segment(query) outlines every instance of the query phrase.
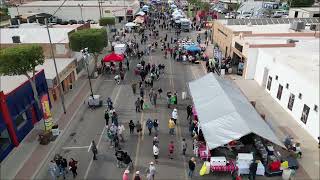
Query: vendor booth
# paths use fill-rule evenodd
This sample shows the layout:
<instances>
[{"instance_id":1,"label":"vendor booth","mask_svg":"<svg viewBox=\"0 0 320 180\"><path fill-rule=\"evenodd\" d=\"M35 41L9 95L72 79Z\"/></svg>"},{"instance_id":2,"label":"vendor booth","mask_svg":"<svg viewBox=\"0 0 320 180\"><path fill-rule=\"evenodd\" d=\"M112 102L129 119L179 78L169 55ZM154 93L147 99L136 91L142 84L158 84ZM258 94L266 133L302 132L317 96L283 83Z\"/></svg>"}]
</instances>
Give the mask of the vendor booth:
<instances>
[{"instance_id":1,"label":"vendor booth","mask_svg":"<svg viewBox=\"0 0 320 180\"><path fill-rule=\"evenodd\" d=\"M205 156L211 155L211 170L214 171L217 169L224 169L229 171L238 170L240 174L249 174L249 167L252 162L258 159L257 175L265 175L265 167L268 163L270 158L275 154L274 152L270 153L266 152L268 146L271 150L271 146L284 147L283 143L279 140L271 129L237 87L229 81L224 80L214 74L210 73L189 83L190 92L194 103L196 113L198 120L199 128L205 140L202 144L206 144L202 148L206 151ZM216 157L217 155L209 151L220 147L235 154L238 158L228 158ZM251 145L247 150L239 150L248 145L247 141L250 141ZM199 152L200 158L203 159L201 152ZM225 167L214 167L218 165ZM204 159L209 159L208 156ZM243 151L245 153L239 153ZM223 161L229 161L226 163Z\"/></svg>"}]
</instances>

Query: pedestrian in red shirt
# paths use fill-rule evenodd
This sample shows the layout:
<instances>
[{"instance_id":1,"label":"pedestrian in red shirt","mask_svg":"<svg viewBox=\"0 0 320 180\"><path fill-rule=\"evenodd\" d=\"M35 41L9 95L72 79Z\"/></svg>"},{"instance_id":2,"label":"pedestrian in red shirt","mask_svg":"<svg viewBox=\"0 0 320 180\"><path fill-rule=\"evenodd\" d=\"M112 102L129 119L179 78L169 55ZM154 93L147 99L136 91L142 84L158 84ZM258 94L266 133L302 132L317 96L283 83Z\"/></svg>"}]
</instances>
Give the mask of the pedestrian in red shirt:
<instances>
[{"instance_id":1,"label":"pedestrian in red shirt","mask_svg":"<svg viewBox=\"0 0 320 180\"><path fill-rule=\"evenodd\" d=\"M174 145L173 141L170 141L169 146L168 144L169 155L168 155L170 159L173 159Z\"/></svg>"},{"instance_id":2,"label":"pedestrian in red shirt","mask_svg":"<svg viewBox=\"0 0 320 180\"><path fill-rule=\"evenodd\" d=\"M74 179L77 175L77 167L78 161L77 161L72 158L71 159L69 162L69 169L72 171Z\"/></svg>"}]
</instances>

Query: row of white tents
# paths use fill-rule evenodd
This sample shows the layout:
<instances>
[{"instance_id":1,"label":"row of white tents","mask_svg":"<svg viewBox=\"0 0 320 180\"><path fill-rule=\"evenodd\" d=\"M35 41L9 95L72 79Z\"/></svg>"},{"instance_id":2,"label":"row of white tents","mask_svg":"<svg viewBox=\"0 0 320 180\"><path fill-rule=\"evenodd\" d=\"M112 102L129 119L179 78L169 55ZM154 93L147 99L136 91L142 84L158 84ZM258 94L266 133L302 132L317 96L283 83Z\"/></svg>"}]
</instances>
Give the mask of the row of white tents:
<instances>
[{"instance_id":1,"label":"row of white tents","mask_svg":"<svg viewBox=\"0 0 320 180\"><path fill-rule=\"evenodd\" d=\"M237 140L246 135L253 133L278 145L284 147L283 143L279 140L265 121L264 121L251 104L237 87L229 81L224 80L215 74L209 73L199 79L189 82L189 88L197 113L199 121L199 125L209 148L212 149L225 145L234 140Z\"/></svg>"}]
</instances>

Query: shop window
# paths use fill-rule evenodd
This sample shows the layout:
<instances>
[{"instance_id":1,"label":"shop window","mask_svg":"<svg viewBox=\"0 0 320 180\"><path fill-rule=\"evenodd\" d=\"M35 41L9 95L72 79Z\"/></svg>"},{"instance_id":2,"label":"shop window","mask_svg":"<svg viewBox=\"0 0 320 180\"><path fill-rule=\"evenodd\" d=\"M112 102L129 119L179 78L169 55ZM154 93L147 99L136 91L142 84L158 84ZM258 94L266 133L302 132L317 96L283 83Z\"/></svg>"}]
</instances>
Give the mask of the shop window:
<instances>
[{"instance_id":1,"label":"shop window","mask_svg":"<svg viewBox=\"0 0 320 180\"><path fill-rule=\"evenodd\" d=\"M4 129L1 133L0 131L0 154L10 146L11 142L9 134L7 130L8 129Z\"/></svg>"},{"instance_id":2,"label":"shop window","mask_svg":"<svg viewBox=\"0 0 320 180\"><path fill-rule=\"evenodd\" d=\"M295 95L291 93L289 98L288 105L287 104L288 109L292 111L293 106L295 98Z\"/></svg>"},{"instance_id":3,"label":"shop window","mask_svg":"<svg viewBox=\"0 0 320 180\"><path fill-rule=\"evenodd\" d=\"M281 100L282 92L283 91L283 87L280 83L279 85L277 95L277 99Z\"/></svg>"},{"instance_id":4,"label":"shop window","mask_svg":"<svg viewBox=\"0 0 320 180\"><path fill-rule=\"evenodd\" d=\"M15 121L16 126L18 130L22 128L27 122L27 116L26 112L24 112L19 115L18 116Z\"/></svg>"},{"instance_id":5,"label":"shop window","mask_svg":"<svg viewBox=\"0 0 320 180\"><path fill-rule=\"evenodd\" d=\"M305 124L307 123L308 116L310 109L305 103L304 105L301 117L301 121Z\"/></svg>"},{"instance_id":6,"label":"shop window","mask_svg":"<svg viewBox=\"0 0 320 180\"><path fill-rule=\"evenodd\" d=\"M269 75L267 84L267 88L270 92L272 81L272 77L270 76Z\"/></svg>"}]
</instances>

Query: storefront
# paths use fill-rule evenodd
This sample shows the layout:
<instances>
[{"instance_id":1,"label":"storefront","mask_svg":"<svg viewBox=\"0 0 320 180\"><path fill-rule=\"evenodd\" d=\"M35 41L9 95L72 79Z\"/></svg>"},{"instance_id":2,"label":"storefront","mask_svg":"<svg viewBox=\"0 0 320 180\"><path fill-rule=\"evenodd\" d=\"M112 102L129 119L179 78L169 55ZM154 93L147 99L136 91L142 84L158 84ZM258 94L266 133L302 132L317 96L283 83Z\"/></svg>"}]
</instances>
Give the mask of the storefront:
<instances>
[{"instance_id":1,"label":"storefront","mask_svg":"<svg viewBox=\"0 0 320 180\"><path fill-rule=\"evenodd\" d=\"M1 160L11 151L13 147L18 145L24 138L33 128L35 123L36 123L42 119L42 111L38 106L34 98L32 88L30 83L25 77L21 76L6 76L1 78L2 88L0 94L0 101L1 99L0 108L0 132L1 136L0 140L1 146L1 150L0 154ZM39 97L48 93L48 89L43 69L37 73L35 78L37 90ZM5 85L10 83L14 84L14 86L9 85Z\"/></svg>"}]
</instances>

